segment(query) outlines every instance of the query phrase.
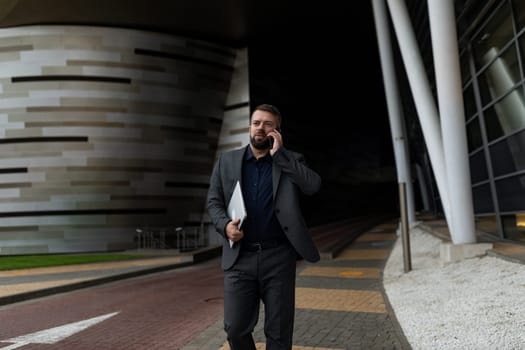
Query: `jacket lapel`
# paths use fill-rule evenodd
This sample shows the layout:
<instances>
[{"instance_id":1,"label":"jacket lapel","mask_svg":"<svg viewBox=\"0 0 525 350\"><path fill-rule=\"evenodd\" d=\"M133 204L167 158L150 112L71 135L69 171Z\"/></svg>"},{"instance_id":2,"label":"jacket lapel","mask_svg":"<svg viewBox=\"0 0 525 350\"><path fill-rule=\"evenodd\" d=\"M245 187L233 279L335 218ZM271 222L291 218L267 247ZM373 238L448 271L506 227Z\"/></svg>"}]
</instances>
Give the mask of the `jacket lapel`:
<instances>
[{"instance_id":1,"label":"jacket lapel","mask_svg":"<svg viewBox=\"0 0 525 350\"><path fill-rule=\"evenodd\" d=\"M280 179L281 173L281 168L272 163L272 176L273 192L273 196L274 200L275 200L278 187Z\"/></svg>"},{"instance_id":2,"label":"jacket lapel","mask_svg":"<svg viewBox=\"0 0 525 350\"><path fill-rule=\"evenodd\" d=\"M238 179L241 183L242 186L242 169L243 159L245 154L246 148L242 148L240 149L239 149L233 153L233 165L232 163L233 176L235 180L233 184L233 187Z\"/></svg>"}]
</instances>

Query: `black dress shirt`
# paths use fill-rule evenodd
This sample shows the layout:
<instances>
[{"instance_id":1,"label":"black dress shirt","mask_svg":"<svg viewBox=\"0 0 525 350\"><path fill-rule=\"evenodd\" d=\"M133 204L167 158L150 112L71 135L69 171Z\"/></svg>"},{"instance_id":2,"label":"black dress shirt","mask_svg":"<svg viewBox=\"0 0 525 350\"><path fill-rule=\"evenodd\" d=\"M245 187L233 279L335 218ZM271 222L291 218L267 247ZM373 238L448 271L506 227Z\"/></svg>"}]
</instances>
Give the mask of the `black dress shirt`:
<instances>
[{"instance_id":1,"label":"black dress shirt","mask_svg":"<svg viewBox=\"0 0 525 350\"><path fill-rule=\"evenodd\" d=\"M243 224L244 238L247 242L261 242L271 240L283 240L285 236L275 214L273 204L272 160L272 156L268 153L266 156L256 159L248 145L243 163L242 178L242 190L247 213L247 217Z\"/></svg>"}]
</instances>

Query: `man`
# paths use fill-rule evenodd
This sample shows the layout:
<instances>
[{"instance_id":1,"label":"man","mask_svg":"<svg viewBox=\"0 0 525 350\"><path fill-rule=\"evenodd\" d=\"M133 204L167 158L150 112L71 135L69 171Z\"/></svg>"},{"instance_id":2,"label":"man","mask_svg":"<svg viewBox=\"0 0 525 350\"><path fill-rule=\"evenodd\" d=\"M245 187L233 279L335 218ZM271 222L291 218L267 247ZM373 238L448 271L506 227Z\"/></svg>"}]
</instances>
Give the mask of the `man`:
<instances>
[{"instance_id":1,"label":"man","mask_svg":"<svg viewBox=\"0 0 525 350\"><path fill-rule=\"evenodd\" d=\"M312 262L318 261L320 257L300 211L300 193L309 195L317 192L321 185L321 177L306 165L303 156L283 147L283 139L280 132L281 116L278 108L265 104L256 107L250 118L250 144L246 147L222 154L216 163L212 174L208 196L208 211L216 230L223 236L222 265L224 272L224 324L231 350L255 350L252 332L258 320L260 300L265 304L265 317L264 326L267 350L292 349L292 344L295 298L296 259L300 257ZM247 217L239 228L240 218L228 218L227 208L237 181L240 181L246 209Z\"/></svg>"}]
</instances>

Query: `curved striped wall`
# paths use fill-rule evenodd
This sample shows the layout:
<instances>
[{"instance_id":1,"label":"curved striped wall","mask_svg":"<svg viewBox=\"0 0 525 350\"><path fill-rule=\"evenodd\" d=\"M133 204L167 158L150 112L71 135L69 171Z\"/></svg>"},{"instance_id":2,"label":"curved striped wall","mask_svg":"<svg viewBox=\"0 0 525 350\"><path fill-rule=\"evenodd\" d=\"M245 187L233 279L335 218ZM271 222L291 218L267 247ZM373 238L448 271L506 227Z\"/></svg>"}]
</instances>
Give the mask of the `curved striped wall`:
<instances>
[{"instance_id":1,"label":"curved striped wall","mask_svg":"<svg viewBox=\"0 0 525 350\"><path fill-rule=\"evenodd\" d=\"M184 225L199 225L202 219L209 179L214 160L236 55L236 50L208 43L156 33L114 28L71 26L31 26L0 30L0 253L5 254L118 250L134 247L135 228L139 226L174 227Z\"/></svg>"},{"instance_id":2,"label":"curved striped wall","mask_svg":"<svg viewBox=\"0 0 525 350\"><path fill-rule=\"evenodd\" d=\"M226 100L225 109L218 144L218 149L217 156L223 152L231 150L245 146L249 144L250 106L249 86L248 49L238 49L236 57L230 90Z\"/></svg>"}]
</instances>

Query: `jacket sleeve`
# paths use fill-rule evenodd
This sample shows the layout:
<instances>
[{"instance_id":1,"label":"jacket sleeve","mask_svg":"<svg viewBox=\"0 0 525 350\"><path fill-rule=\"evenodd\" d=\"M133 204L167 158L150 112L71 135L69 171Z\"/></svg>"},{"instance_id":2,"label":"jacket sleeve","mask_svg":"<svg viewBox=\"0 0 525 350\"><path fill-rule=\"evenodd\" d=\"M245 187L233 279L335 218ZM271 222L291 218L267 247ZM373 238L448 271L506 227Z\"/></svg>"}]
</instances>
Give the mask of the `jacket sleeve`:
<instances>
[{"instance_id":1,"label":"jacket sleeve","mask_svg":"<svg viewBox=\"0 0 525 350\"><path fill-rule=\"evenodd\" d=\"M293 152L281 147L273 154L273 162L280 167L282 172L288 176L291 180L301 191L303 193L307 195L312 195L319 191L321 184L321 177L314 171L308 167L303 155L295 152Z\"/></svg>"},{"instance_id":2,"label":"jacket sleeve","mask_svg":"<svg viewBox=\"0 0 525 350\"><path fill-rule=\"evenodd\" d=\"M210 218L218 233L225 237L227 236L225 230L226 226L231 219L228 217L226 208L227 204L225 200L223 184L221 177L221 164L222 156L217 161L214 167L210 180L210 185L207 198L207 207Z\"/></svg>"}]
</instances>

